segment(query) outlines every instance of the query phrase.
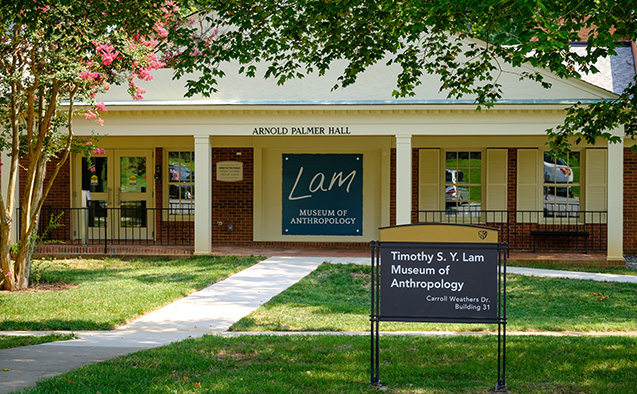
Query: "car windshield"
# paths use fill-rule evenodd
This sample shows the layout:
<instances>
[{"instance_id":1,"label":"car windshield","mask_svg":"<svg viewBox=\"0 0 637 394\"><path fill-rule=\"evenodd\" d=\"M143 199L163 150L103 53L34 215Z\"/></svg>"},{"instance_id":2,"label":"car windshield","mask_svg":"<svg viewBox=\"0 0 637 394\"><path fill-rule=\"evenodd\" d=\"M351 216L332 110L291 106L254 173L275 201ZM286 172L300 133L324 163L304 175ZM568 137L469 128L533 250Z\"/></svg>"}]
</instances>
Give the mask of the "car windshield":
<instances>
[{"instance_id":1,"label":"car windshield","mask_svg":"<svg viewBox=\"0 0 637 394\"><path fill-rule=\"evenodd\" d=\"M545 152L544 155L544 162L547 163L560 165L565 166L567 165L565 161L562 159L558 157L556 158L552 156L547 152Z\"/></svg>"}]
</instances>

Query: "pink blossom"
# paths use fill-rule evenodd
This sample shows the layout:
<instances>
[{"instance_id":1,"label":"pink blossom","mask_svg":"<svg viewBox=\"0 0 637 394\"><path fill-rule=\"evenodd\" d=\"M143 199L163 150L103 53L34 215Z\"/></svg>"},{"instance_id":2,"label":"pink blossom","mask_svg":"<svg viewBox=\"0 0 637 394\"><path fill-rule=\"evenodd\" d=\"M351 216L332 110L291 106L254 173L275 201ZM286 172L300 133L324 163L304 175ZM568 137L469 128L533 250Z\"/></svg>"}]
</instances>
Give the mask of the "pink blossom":
<instances>
[{"instance_id":1,"label":"pink blossom","mask_svg":"<svg viewBox=\"0 0 637 394\"><path fill-rule=\"evenodd\" d=\"M166 63L162 61L151 61L149 64L149 68L155 70L160 69L166 66Z\"/></svg>"},{"instance_id":2,"label":"pink blossom","mask_svg":"<svg viewBox=\"0 0 637 394\"><path fill-rule=\"evenodd\" d=\"M99 118L95 121L97 125L103 126L104 124L104 120L100 118Z\"/></svg>"},{"instance_id":3,"label":"pink blossom","mask_svg":"<svg viewBox=\"0 0 637 394\"><path fill-rule=\"evenodd\" d=\"M146 93L146 90L137 85L135 82L131 81L129 84L129 92L133 95L133 99L136 100L142 100L143 98L142 94Z\"/></svg>"},{"instance_id":4,"label":"pink blossom","mask_svg":"<svg viewBox=\"0 0 637 394\"><path fill-rule=\"evenodd\" d=\"M92 119L97 117L97 114L90 110L85 113L85 119ZM87 144L88 145L89 145L88 141Z\"/></svg>"},{"instance_id":5,"label":"pink blossom","mask_svg":"<svg viewBox=\"0 0 637 394\"><path fill-rule=\"evenodd\" d=\"M108 111L104 103L102 102L97 102L96 105L96 109L101 112L106 112Z\"/></svg>"},{"instance_id":6,"label":"pink blossom","mask_svg":"<svg viewBox=\"0 0 637 394\"><path fill-rule=\"evenodd\" d=\"M116 59L119 54L119 52L114 52L116 53L108 53L102 54L102 64L105 66L111 65L115 59Z\"/></svg>"},{"instance_id":7,"label":"pink blossom","mask_svg":"<svg viewBox=\"0 0 637 394\"><path fill-rule=\"evenodd\" d=\"M154 26L153 27L155 31L157 34L157 36L162 38L167 37L168 33L166 29L164 27L160 22L156 22Z\"/></svg>"},{"instance_id":8,"label":"pink blossom","mask_svg":"<svg viewBox=\"0 0 637 394\"><path fill-rule=\"evenodd\" d=\"M144 68L140 68L137 73L137 76L141 79L147 81L149 81L153 79L154 78L150 73L148 69Z\"/></svg>"},{"instance_id":9,"label":"pink blossom","mask_svg":"<svg viewBox=\"0 0 637 394\"><path fill-rule=\"evenodd\" d=\"M82 79L89 81L96 81L101 78L97 72L93 72L83 71L85 72L81 72L78 76Z\"/></svg>"},{"instance_id":10,"label":"pink blossom","mask_svg":"<svg viewBox=\"0 0 637 394\"><path fill-rule=\"evenodd\" d=\"M87 141L86 144L88 146L90 146L94 144L90 141Z\"/></svg>"},{"instance_id":11,"label":"pink blossom","mask_svg":"<svg viewBox=\"0 0 637 394\"><path fill-rule=\"evenodd\" d=\"M112 46L107 44L103 44L93 41L97 51L102 60L102 64L106 66L110 65L115 60L116 60L119 55L119 51L115 51L115 48Z\"/></svg>"}]
</instances>

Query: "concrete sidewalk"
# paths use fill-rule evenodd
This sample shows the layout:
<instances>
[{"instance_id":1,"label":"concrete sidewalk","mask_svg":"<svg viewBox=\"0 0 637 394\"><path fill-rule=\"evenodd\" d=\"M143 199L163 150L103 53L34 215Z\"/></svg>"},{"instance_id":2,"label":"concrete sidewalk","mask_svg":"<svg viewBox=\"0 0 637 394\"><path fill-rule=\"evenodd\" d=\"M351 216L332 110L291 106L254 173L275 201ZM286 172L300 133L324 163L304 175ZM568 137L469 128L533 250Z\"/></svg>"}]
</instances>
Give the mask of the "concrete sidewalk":
<instances>
[{"instance_id":1,"label":"concrete sidewalk","mask_svg":"<svg viewBox=\"0 0 637 394\"><path fill-rule=\"evenodd\" d=\"M310 273L323 262L370 264L370 257L271 257L222 281L142 317L113 331L101 332L75 332L79 339L18 348L0 350L0 394L35 385L37 380L57 375L84 365L103 361L140 350L166 345L170 343L211 333L221 333L227 331L231 325ZM637 283L637 277L619 275L601 274L508 267L508 273L516 274Z\"/></svg>"}]
</instances>

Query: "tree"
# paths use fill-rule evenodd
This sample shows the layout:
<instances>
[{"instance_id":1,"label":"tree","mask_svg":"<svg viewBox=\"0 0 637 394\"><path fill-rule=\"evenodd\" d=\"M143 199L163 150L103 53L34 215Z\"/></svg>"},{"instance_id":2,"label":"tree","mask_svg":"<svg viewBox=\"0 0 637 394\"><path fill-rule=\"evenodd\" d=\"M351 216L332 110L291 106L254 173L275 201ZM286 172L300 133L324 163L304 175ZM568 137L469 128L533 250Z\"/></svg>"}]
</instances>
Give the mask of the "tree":
<instances>
[{"instance_id":1,"label":"tree","mask_svg":"<svg viewBox=\"0 0 637 394\"><path fill-rule=\"evenodd\" d=\"M102 124L99 113L107 110L103 104L95 101L96 94L107 89L113 83L128 83L129 91L134 98L141 99L144 91L134 83L134 78L152 80L150 71L165 66L155 55L156 48L166 39L168 23L175 20L177 9L170 1L46 0L3 0L0 13L0 150L7 152L11 163L3 163L2 170L10 172L7 196L0 196L0 262L5 289L22 289L28 286L31 258L37 231L40 210L58 172L72 152L80 152L88 155L97 148L91 140L76 138L73 133L73 117L79 114ZM10 257L10 235L16 224L14 198L17 187L16 181L21 158L26 158L24 181L25 188L20 200L20 213L19 244L14 246L18 251L14 262ZM47 175L47 162L53 166Z\"/></svg>"},{"instance_id":2,"label":"tree","mask_svg":"<svg viewBox=\"0 0 637 394\"><path fill-rule=\"evenodd\" d=\"M265 0L240 1L200 0L201 16L207 26L217 26L223 31L212 44L202 39L182 44L187 47L181 63L176 64L177 76L197 70L202 71L202 78L189 81L190 93L210 94L215 88L214 77L224 75L218 68L218 61L237 61L243 64L241 72L255 77L258 64L266 64L265 76L276 78L280 84L291 78L300 78L309 73L324 74L335 61L345 60L347 64L333 88L344 87L354 83L359 75L369 67L380 62L400 66L394 97L412 96L424 73L437 74L440 78L440 90L446 92L449 98L474 97L478 108L491 106L502 97L502 87L498 82L505 63L517 67L525 64L550 70L561 78L580 77L584 73L596 73L595 60L613 54L622 41L637 38L637 11L632 0L605 1L595 0L528 0L518 1L496 0L447 0L431 1L409 0L354 0L350 1L312 0L305 1ZM619 126L634 124L637 113L637 88L634 80L616 99L586 106L578 104L569 108L563 124L548 131L554 152L561 153L569 149L571 143L594 142L601 138L615 143L621 138L610 133ZM570 42L583 40L577 33L590 29L585 54L570 52ZM539 72L519 71L519 77L536 81L546 87L550 86ZM633 138L637 130L629 127L627 134Z\"/></svg>"}]
</instances>

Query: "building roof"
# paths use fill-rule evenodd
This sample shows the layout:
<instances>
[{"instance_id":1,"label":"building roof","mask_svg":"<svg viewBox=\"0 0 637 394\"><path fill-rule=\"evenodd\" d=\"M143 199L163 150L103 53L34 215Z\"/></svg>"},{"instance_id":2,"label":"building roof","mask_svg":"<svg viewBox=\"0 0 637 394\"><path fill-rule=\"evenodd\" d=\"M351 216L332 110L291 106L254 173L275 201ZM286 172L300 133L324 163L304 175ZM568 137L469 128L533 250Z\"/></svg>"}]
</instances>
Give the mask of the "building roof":
<instances>
[{"instance_id":1,"label":"building roof","mask_svg":"<svg viewBox=\"0 0 637 394\"><path fill-rule=\"evenodd\" d=\"M143 101L134 101L123 86L115 86L97 99L111 106L134 107L171 106L220 106L275 105L423 105L474 104L473 97L467 97L460 100L448 99L445 92L439 92L440 83L436 75L423 75L421 86L415 88L415 97L395 99L392 94L396 87L396 77L400 69L394 66L390 67L381 62L360 75L356 83L346 88L331 90L345 64L335 63L325 76L309 75L302 79L290 80L280 87L274 79L252 78L237 74L238 66L233 64L222 65L227 75L219 80L218 91L208 98L200 96L185 97L187 77L173 81L171 69L158 70L154 72L155 79L149 82L141 81L137 83L147 90ZM587 76L581 80L571 79L560 79L548 71L525 66L514 68L505 64L498 81L503 87L503 97L497 104L532 105L540 104L559 105L570 105L577 102L590 103L616 97L612 92L618 93L633 79L635 72L631 47L622 47L614 57L599 62L600 74ZM520 80L521 71L533 72L538 71L553 85L550 89L545 89L538 83L527 80Z\"/></svg>"},{"instance_id":2,"label":"building roof","mask_svg":"<svg viewBox=\"0 0 637 394\"><path fill-rule=\"evenodd\" d=\"M633 48L628 41L625 45L616 49L617 54L606 58L601 59L594 65L599 69L599 73L583 75L582 80L594 85L600 87L616 94L619 94L634 80L636 72L635 63L635 56L633 52ZM586 43L574 43L572 46L573 52L584 55Z\"/></svg>"}]
</instances>

